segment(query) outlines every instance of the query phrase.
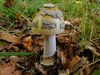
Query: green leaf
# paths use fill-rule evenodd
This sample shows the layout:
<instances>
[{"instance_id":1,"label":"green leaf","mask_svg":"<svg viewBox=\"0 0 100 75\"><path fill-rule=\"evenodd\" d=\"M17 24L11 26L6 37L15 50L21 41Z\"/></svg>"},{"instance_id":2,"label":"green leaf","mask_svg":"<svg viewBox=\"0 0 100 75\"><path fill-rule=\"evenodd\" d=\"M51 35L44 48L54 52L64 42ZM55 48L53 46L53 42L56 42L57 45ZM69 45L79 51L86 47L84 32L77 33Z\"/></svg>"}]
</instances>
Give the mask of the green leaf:
<instances>
[{"instance_id":1,"label":"green leaf","mask_svg":"<svg viewBox=\"0 0 100 75\"><path fill-rule=\"evenodd\" d=\"M100 22L100 18L99 17L95 19L97 20L95 21Z\"/></svg>"},{"instance_id":2,"label":"green leaf","mask_svg":"<svg viewBox=\"0 0 100 75\"><path fill-rule=\"evenodd\" d=\"M0 52L0 56L25 56L32 55L32 52Z\"/></svg>"}]
</instances>

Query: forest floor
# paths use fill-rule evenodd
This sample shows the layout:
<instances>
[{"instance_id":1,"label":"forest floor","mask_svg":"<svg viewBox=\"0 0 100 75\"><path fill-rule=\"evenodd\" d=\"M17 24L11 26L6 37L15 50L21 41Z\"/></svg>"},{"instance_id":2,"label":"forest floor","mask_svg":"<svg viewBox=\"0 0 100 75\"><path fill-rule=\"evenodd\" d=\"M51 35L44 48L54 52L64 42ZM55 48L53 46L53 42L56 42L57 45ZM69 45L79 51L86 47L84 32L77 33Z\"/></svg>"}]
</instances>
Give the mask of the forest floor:
<instances>
[{"instance_id":1,"label":"forest floor","mask_svg":"<svg viewBox=\"0 0 100 75\"><path fill-rule=\"evenodd\" d=\"M33 35L31 31L28 26L29 23L25 16L24 16L20 13L15 13L12 8L14 4L14 0L5 0L5 3L3 4L4 10L2 7L2 12L0 7L0 75L100 75L100 11L98 11L84 21L84 18L88 17L86 16L88 15L81 17L66 18L65 21L70 23L70 25L65 24L65 28L63 33L59 34L56 35L57 47L57 51L55 55L56 59L55 64L52 66L44 66L40 64L40 59L43 53L44 48L43 47L43 37L45 36L39 35ZM23 3L22 2L23 6L19 6L24 9L25 6L27 6ZM89 25L89 24L89 22L91 22L90 24L94 24L93 25ZM88 26L84 26L87 24ZM84 22L85 22L87 23L83 23ZM85 32L84 30L85 27ZM1 3L0 5L1 7Z\"/></svg>"}]
</instances>

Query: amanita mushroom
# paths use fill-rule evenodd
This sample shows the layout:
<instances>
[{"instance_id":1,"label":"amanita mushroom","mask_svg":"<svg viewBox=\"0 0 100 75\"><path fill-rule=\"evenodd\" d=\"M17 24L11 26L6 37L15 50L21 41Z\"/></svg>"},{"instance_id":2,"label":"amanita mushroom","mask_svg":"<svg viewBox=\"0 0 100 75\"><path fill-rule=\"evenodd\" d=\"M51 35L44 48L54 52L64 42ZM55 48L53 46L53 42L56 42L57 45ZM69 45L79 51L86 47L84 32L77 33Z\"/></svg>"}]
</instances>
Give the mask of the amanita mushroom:
<instances>
[{"instance_id":1,"label":"amanita mushroom","mask_svg":"<svg viewBox=\"0 0 100 75\"><path fill-rule=\"evenodd\" d=\"M64 20L63 20L64 18L61 12L55 5L51 4L44 4L42 8L38 14L35 15L37 16L33 19L32 24L32 33L42 35L44 35L44 47L43 58L42 56L43 60L42 59L41 64L46 65L53 65L55 61L54 54L55 56L56 50L56 34L58 34L64 31L65 23L64 25Z\"/></svg>"}]
</instances>

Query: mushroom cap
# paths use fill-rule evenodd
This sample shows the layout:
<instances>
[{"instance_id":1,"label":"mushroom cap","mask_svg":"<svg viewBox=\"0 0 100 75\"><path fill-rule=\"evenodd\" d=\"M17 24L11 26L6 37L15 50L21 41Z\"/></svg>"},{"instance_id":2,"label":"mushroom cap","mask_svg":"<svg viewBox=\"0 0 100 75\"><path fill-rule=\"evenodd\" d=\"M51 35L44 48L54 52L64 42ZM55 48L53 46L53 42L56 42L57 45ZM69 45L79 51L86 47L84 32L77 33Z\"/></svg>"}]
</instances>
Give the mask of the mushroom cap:
<instances>
[{"instance_id":1,"label":"mushroom cap","mask_svg":"<svg viewBox=\"0 0 100 75\"><path fill-rule=\"evenodd\" d=\"M62 13L55 5L51 4L47 4L43 5L43 7L40 11L35 17L32 22L32 33L34 34L47 35L51 35L58 34L64 31L65 26L64 22L64 18Z\"/></svg>"}]
</instances>

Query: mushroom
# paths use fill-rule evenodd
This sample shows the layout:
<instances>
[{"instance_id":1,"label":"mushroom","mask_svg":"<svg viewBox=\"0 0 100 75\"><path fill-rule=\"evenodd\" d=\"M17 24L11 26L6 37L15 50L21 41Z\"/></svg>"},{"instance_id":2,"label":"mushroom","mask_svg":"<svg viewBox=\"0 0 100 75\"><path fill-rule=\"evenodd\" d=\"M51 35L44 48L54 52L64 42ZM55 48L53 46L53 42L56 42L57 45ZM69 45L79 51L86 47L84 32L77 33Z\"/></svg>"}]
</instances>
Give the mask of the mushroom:
<instances>
[{"instance_id":1,"label":"mushroom","mask_svg":"<svg viewBox=\"0 0 100 75\"><path fill-rule=\"evenodd\" d=\"M64 18L62 12L53 4L44 4L42 8L34 18L32 22L32 28L31 26L32 30L32 33L35 34L43 35L44 37L44 49L43 54L42 61L40 61L41 64L46 65L53 65L55 61L55 60L54 56L56 52L56 34L62 33L64 30L65 25L64 22Z\"/></svg>"}]
</instances>

